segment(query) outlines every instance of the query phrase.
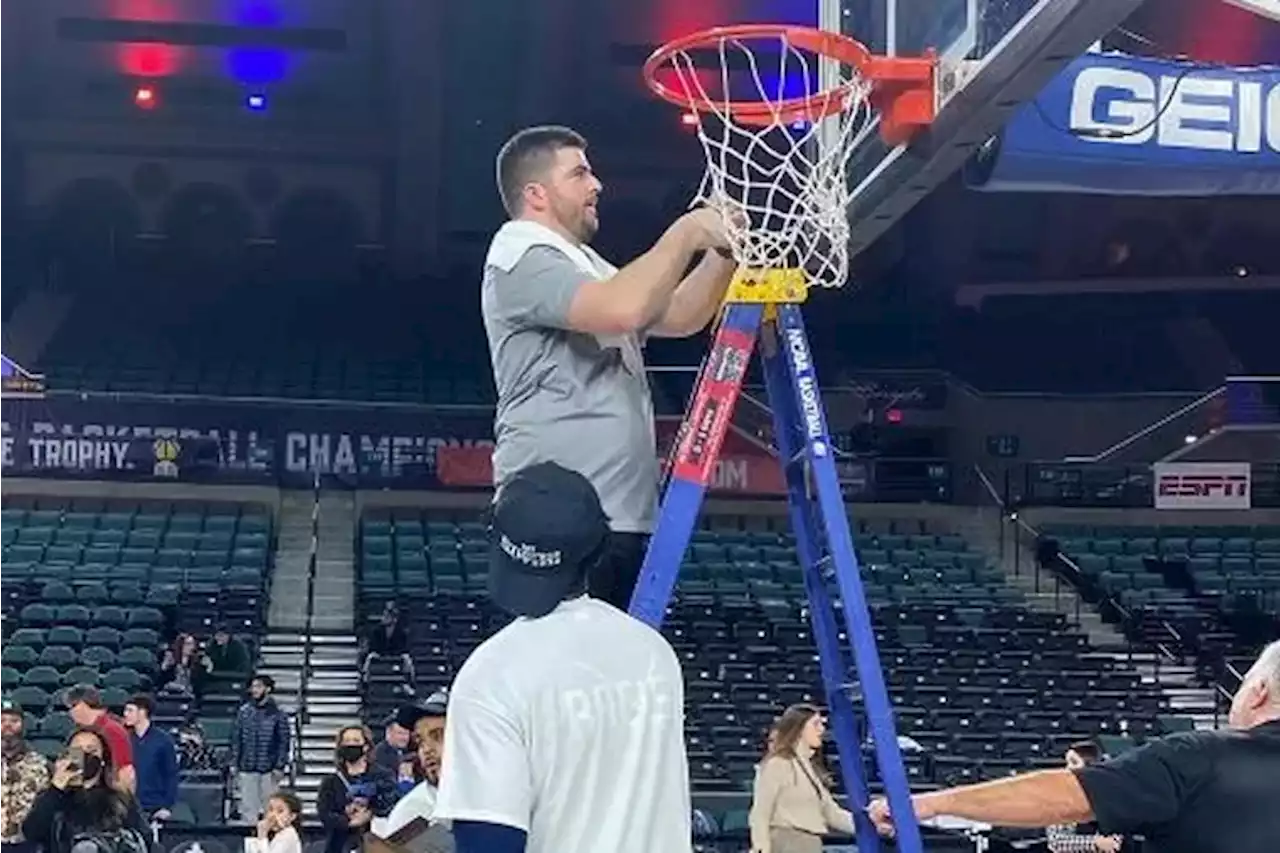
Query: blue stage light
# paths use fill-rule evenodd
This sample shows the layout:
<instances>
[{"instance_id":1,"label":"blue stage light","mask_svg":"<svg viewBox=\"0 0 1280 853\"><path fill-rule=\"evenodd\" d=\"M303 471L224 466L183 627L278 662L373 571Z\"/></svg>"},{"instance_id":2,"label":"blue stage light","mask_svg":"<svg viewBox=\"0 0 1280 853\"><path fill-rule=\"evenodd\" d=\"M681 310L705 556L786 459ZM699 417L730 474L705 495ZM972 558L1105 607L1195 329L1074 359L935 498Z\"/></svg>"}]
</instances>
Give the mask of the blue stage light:
<instances>
[{"instance_id":1,"label":"blue stage light","mask_svg":"<svg viewBox=\"0 0 1280 853\"><path fill-rule=\"evenodd\" d=\"M246 101L246 105L250 110L257 111L264 111L267 106L267 100L265 95L255 93L247 96Z\"/></svg>"}]
</instances>

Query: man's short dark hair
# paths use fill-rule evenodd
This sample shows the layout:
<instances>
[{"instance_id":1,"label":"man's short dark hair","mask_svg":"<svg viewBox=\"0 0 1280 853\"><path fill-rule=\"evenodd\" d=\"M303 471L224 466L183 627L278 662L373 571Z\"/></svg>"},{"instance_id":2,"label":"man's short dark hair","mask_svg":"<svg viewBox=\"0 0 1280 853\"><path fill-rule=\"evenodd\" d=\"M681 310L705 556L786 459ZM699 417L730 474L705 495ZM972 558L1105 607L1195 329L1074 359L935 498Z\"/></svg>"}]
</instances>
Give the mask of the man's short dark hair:
<instances>
[{"instance_id":1,"label":"man's short dark hair","mask_svg":"<svg viewBox=\"0 0 1280 853\"><path fill-rule=\"evenodd\" d=\"M517 216L521 209L521 197L524 186L538 174L549 166L556 152L563 148L575 148L584 150L588 147L585 138L572 129L561 126L536 126L519 131L502 146L497 157L497 180L499 192L505 209L510 216Z\"/></svg>"},{"instance_id":2,"label":"man's short dark hair","mask_svg":"<svg viewBox=\"0 0 1280 853\"><path fill-rule=\"evenodd\" d=\"M1087 741L1080 741L1072 744L1068 747L1068 751L1074 751L1087 764L1094 764L1102 758L1102 752L1098 744L1095 741L1089 740Z\"/></svg>"},{"instance_id":3,"label":"man's short dark hair","mask_svg":"<svg viewBox=\"0 0 1280 853\"><path fill-rule=\"evenodd\" d=\"M76 705L82 703L93 709L100 709L104 707L100 693L96 687L86 684L78 684L66 690L64 703L67 708L72 708Z\"/></svg>"},{"instance_id":4,"label":"man's short dark hair","mask_svg":"<svg viewBox=\"0 0 1280 853\"><path fill-rule=\"evenodd\" d=\"M154 699L148 694L140 693L134 695L128 700L127 704L145 712L149 720L153 716L154 706Z\"/></svg>"}]
</instances>

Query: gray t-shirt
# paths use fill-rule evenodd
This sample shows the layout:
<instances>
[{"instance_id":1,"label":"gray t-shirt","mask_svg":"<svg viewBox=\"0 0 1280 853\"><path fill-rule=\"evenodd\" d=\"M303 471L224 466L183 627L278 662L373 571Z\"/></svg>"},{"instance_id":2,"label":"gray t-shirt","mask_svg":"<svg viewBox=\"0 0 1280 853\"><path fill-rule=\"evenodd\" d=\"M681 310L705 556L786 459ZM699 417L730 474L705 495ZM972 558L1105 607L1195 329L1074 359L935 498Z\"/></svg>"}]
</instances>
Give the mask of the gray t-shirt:
<instances>
[{"instance_id":1,"label":"gray t-shirt","mask_svg":"<svg viewBox=\"0 0 1280 853\"><path fill-rule=\"evenodd\" d=\"M556 248L540 245L531 247L508 273L495 266L486 267L482 289L482 308L498 395L495 428L494 476L496 485L528 465L550 460L583 474L595 486L614 531L647 533L652 531L657 507L659 476L653 406L639 337L632 335L608 337L570 331L566 317L578 287L593 279Z\"/></svg>"}]
</instances>

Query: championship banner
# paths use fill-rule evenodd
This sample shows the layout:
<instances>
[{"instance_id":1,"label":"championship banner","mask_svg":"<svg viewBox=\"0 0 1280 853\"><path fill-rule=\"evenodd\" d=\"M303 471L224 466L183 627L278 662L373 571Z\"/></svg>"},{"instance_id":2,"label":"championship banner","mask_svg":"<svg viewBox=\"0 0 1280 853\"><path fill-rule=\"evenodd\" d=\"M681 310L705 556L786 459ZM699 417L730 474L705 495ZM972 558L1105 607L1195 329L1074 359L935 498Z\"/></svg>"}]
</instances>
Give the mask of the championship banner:
<instances>
[{"instance_id":1,"label":"championship banner","mask_svg":"<svg viewBox=\"0 0 1280 853\"><path fill-rule=\"evenodd\" d=\"M1162 196L1270 195L1280 193L1280 67L1227 67L1109 54L1086 54L1069 65L1031 102L1019 109L1000 135L987 146L965 167L970 188L994 192L1056 192Z\"/></svg>"},{"instance_id":2,"label":"championship banner","mask_svg":"<svg viewBox=\"0 0 1280 853\"><path fill-rule=\"evenodd\" d=\"M1251 508L1251 467L1249 463L1156 463L1154 467L1154 492L1155 508L1172 510L1199 509L1247 510Z\"/></svg>"},{"instance_id":3,"label":"championship banner","mask_svg":"<svg viewBox=\"0 0 1280 853\"><path fill-rule=\"evenodd\" d=\"M279 402L234 403L175 401L112 402L51 394L43 400L5 400L0 428L0 460L5 475L68 477L198 479L204 482L261 482L303 487L311 485L315 475L335 478L353 487L433 488L439 485L435 472L437 450L442 447L493 446L491 413L454 412L404 406L312 406Z\"/></svg>"},{"instance_id":4,"label":"championship banner","mask_svg":"<svg viewBox=\"0 0 1280 853\"><path fill-rule=\"evenodd\" d=\"M786 494L786 487L780 464L776 459L765 455L743 456L720 456L711 473L707 488L713 493L738 495L777 496ZM436 452L436 474L442 486L460 488L489 488L493 486L492 447L443 447ZM665 456L659 457L665 464Z\"/></svg>"}]
</instances>

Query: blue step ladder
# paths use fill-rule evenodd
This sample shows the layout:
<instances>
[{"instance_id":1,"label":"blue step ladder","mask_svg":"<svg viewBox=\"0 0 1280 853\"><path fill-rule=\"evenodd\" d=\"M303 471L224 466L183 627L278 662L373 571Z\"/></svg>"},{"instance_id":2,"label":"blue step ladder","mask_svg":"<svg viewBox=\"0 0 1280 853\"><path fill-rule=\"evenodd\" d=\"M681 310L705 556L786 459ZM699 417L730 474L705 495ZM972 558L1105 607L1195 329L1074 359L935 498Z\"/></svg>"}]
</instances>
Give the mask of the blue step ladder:
<instances>
[{"instance_id":1,"label":"blue step ladder","mask_svg":"<svg viewBox=\"0 0 1280 853\"><path fill-rule=\"evenodd\" d=\"M861 729L852 694L861 694L864 719L874 745L876 763L895 822L898 851L923 853L921 837L910 801L910 792L841 491L836 463L800 306L808 290L802 270L745 271L734 276L710 353L702 365L692 401L677 438L660 513L630 607L631 615L658 629L662 623L745 378L758 338L777 446L784 468L790 514L809 603L809 610L842 776L854 815L859 853L878 852L881 841L865 813L869 797L863 770ZM832 582L838 588L846 633L857 669L848 668L834 604L828 590Z\"/></svg>"}]
</instances>

